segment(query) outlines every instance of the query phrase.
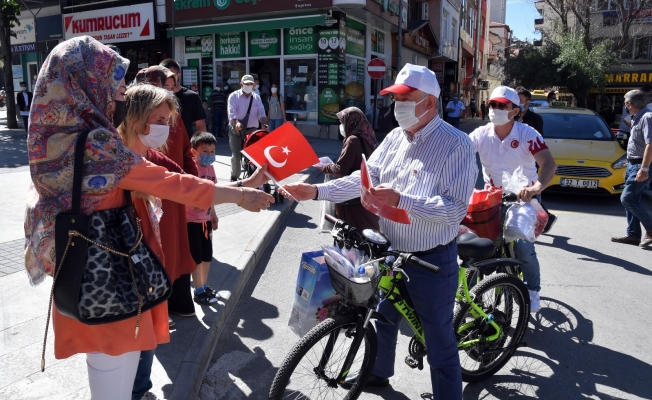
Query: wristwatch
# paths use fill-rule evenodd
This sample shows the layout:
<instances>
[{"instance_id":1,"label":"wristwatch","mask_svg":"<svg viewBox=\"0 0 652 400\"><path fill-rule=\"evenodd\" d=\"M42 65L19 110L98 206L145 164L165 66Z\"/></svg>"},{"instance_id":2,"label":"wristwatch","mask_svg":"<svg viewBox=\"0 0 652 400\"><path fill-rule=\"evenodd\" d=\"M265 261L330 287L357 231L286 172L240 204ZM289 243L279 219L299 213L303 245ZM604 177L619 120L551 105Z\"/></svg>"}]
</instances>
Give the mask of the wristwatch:
<instances>
[{"instance_id":1,"label":"wristwatch","mask_svg":"<svg viewBox=\"0 0 652 400\"><path fill-rule=\"evenodd\" d=\"M237 187L243 187L243 182L242 180L238 180L237 183Z\"/></svg>"},{"instance_id":2,"label":"wristwatch","mask_svg":"<svg viewBox=\"0 0 652 400\"><path fill-rule=\"evenodd\" d=\"M649 167L641 167L640 170L646 173L649 173Z\"/></svg>"}]
</instances>

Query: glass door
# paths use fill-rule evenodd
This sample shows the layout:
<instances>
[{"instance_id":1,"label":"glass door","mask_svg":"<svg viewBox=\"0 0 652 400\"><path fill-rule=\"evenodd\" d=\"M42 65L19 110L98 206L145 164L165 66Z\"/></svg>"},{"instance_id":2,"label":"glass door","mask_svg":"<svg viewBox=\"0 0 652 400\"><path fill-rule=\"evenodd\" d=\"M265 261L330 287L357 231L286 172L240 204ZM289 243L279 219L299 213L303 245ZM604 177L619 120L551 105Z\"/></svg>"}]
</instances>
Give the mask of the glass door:
<instances>
[{"instance_id":1,"label":"glass door","mask_svg":"<svg viewBox=\"0 0 652 400\"><path fill-rule=\"evenodd\" d=\"M242 76L246 74L246 60L234 60L230 61L216 61L215 84L221 82L223 87L229 87L225 91L227 96L234 91L238 90L240 87L240 81Z\"/></svg>"},{"instance_id":2,"label":"glass door","mask_svg":"<svg viewBox=\"0 0 652 400\"><path fill-rule=\"evenodd\" d=\"M280 74L280 58L267 58L263 59L249 59L249 70L255 79L259 79L259 89L261 98L267 115L268 113L268 101L271 94L271 85L275 84L279 87L281 87L279 80Z\"/></svg>"},{"instance_id":3,"label":"glass door","mask_svg":"<svg viewBox=\"0 0 652 400\"><path fill-rule=\"evenodd\" d=\"M288 115L288 119L303 121L317 122L317 85L316 74L317 60L314 58L304 58L300 59L285 59L283 71L284 82L283 87L286 111Z\"/></svg>"}]
</instances>

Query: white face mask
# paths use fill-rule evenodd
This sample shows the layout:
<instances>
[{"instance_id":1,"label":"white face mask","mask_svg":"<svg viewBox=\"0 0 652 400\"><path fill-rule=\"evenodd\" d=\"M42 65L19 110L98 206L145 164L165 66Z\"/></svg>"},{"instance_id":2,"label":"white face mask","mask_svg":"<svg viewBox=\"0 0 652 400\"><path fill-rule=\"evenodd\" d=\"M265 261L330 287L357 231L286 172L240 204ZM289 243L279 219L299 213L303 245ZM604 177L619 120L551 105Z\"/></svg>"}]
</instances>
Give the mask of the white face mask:
<instances>
[{"instance_id":1,"label":"white face mask","mask_svg":"<svg viewBox=\"0 0 652 400\"><path fill-rule=\"evenodd\" d=\"M346 134L344 125L340 124L339 126L339 130L340 134L342 137L346 137Z\"/></svg>"},{"instance_id":2,"label":"white face mask","mask_svg":"<svg viewBox=\"0 0 652 400\"><path fill-rule=\"evenodd\" d=\"M406 129L415 125L419 123L419 119L425 115L427 111L417 117L415 114L416 110L416 106L426 100L429 97L425 97L425 98L418 102L412 101L395 101L395 109L394 111L395 117L399 125L402 129Z\"/></svg>"},{"instance_id":3,"label":"white face mask","mask_svg":"<svg viewBox=\"0 0 652 400\"><path fill-rule=\"evenodd\" d=\"M271 90L272 93L277 93L278 89L276 87L272 87Z\"/></svg>"},{"instance_id":4,"label":"white face mask","mask_svg":"<svg viewBox=\"0 0 652 400\"><path fill-rule=\"evenodd\" d=\"M242 87L242 91L247 94L248 94L252 93L253 89L253 87L248 85L243 85Z\"/></svg>"},{"instance_id":5,"label":"white face mask","mask_svg":"<svg viewBox=\"0 0 652 400\"><path fill-rule=\"evenodd\" d=\"M507 124L513 118L509 116L510 110L499 110L490 108L489 113L489 117L491 122L496 126L501 126Z\"/></svg>"},{"instance_id":6,"label":"white face mask","mask_svg":"<svg viewBox=\"0 0 652 400\"><path fill-rule=\"evenodd\" d=\"M163 146L166 142L169 135L169 131L170 127L167 125L147 124L150 128L149 134L145 135L139 134L139 138L143 144L149 148L159 148Z\"/></svg>"}]
</instances>

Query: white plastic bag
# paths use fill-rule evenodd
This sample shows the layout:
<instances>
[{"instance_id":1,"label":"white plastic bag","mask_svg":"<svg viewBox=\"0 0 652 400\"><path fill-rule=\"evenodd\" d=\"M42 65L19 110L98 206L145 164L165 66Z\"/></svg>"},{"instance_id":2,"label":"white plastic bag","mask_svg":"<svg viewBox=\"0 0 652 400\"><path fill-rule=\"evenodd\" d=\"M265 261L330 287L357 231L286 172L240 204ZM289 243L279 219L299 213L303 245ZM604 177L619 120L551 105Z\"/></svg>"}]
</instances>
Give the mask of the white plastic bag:
<instances>
[{"instance_id":1,"label":"white plastic bag","mask_svg":"<svg viewBox=\"0 0 652 400\"><path fill-rule=\"evenodd\" d=\"M504 232L504 237L507 242L510 242L519 239L526 240L532 242L536 241L535 230L537 222L537 217L535 209L528 203L519 203L511 206L507 211Z\"/></svg>"},{"instance_id":2,"label":"white plastic bag","mask_svg":"<svg viewBox=\"0 0 652 400\"><path fill-rule=\"evenodd\" d=\"M502 185L503 193L509 193L518 194L523 188L528 186L529 182L527 177L524 175L522 166L519 166L510 176L508 172L503 172L502 181Z\"/></svg>"}]
</instances>

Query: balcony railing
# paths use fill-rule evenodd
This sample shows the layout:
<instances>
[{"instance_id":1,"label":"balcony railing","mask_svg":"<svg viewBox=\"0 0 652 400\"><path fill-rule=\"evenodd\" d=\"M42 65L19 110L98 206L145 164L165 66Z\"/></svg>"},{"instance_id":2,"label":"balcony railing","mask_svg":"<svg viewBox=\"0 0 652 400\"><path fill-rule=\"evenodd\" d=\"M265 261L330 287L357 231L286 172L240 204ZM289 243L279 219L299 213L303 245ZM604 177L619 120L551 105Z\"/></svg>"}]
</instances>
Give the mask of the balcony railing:
<instances>
[{"instance_id":1,"label":"balcony railing","mask_svg":"<svg viewBox=\"0 0 652 400\"><path fill-rule=\"evenodd\" d=\"M544 23L544 19L542 18L538 18L534 20L534 25L542 25Z\"/></svg>"}]
</instances>

